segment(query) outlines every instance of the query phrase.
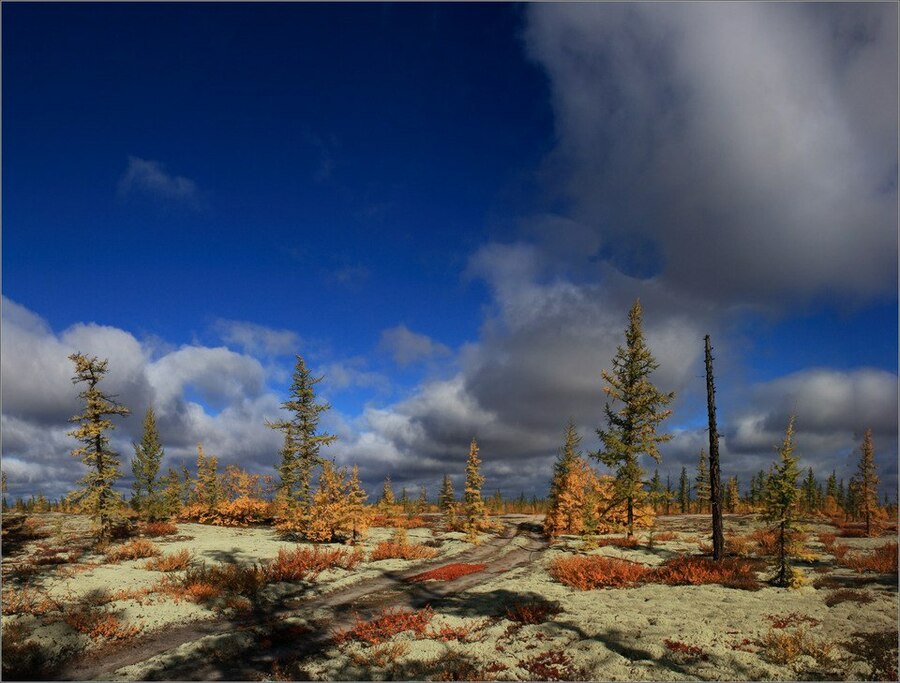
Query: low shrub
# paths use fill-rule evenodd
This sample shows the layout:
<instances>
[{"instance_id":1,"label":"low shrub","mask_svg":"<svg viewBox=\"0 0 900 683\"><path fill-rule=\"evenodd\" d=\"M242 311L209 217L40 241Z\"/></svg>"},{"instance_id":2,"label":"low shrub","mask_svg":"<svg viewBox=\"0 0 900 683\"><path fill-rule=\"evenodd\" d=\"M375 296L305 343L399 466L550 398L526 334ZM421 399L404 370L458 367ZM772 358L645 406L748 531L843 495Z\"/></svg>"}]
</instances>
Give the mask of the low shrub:
<instances>
[{"instance_id":1,"label":"low shrub","mask_svg":"<svg viewBox=\"0 0 900 683\"><path fill-rule=\"evenodd\" d=\"M820 624L820 621L807 615L801 615L795 612L784 615L767 615L766 618L771 624L773 629L784 629L798 626L805 623L814 626Z\"/></svg>"},{"instance_id":2,"label":"low shrub","mask_svg":"<svg viewBox=\"0 0 900 683\"><path fill-rule=\"evenodd\" d=\"M832 533L818 533L818 539L822 544L827 552L831 553L835 543L836 538L836 534Z\"/></svg>"},{"instance_id":3,"label":"low shrub","mask_svg":"<svg viewBox=\"0 0 900 683\"><path fill-rule=\"evenodd\" d=\"M2 642L2 678L6 680L36 680L49 679L44 674L47 661L46 654L38 642L30 639L31 631L24 625L20 623L11 623L3 625Z\"/></svg>"},{"instance_id":4,"label":"low shrub","mask_svg":"<svg viewBox=\"0 0 900 683\"><path fill-rule=\"evenodd\" d=\"M201 512L198 516L198 522L222 526L243 527L271 522L274 518L272 505L267 501L253 498L246 496L241 496L232 501L226 501L218 504L214 509Z\"/></svg>"},{"instance_id":5,"label":"low shrub","mask_svg":"<svg viewBox=\"0 0 900 683\"><path fill-rule=\"evenodd\" d=\"M122 561L139 559L153 557L160 555L162 551L151 541L144 539L136 539L127 543L117 546L112 547L106 554L106 562L116 563Z\"/></svg>"},{"instance_id":6,"label":"low shrub","mask_svg":"<svg viewBox=\"0 0 900 683\"><path fill-rule=\"evenodd\" d=\"M362 559L362 554L360 550L356 549L352 551L345 549L324 550L317 546L312 548L306 547L298 547L292 550L280 548L275 559L263 566L265 577L268 582L284 582L308 580L314 580L322 571L336 567L349 570L355 567Z\"/></svg>"},{"instance_id":7,"label":"low shrub","mask_svg":"<svg viewBox=\"0 0 900 683\"><path fill-rule=\"evenodd\" d=\"M597 556L558 557L551 563L550 573L557 581L582 591L603 587L618 588L635 585L646 578L648 569L643 565L622 560Z\"/></svg>"},{"instance_id":8,"label":"low shrub","mask_svg":"<svg viewBox=\"0 0 900 683\"><path fill-rule=\"evenodd\" d=\"M795 631L771 630L763 636L759 643L763 650L765 657L775 664L783 665L792 663L801 655L811 656L820 664L826 664L830 662L830 656L833 649L833 643L817 640L811 637L804 626Z\"/></svg>"},{"instance_id":9,"label":"low shrub","mask_svg":"<svg viewBox=\"0 0 900 683\"><path fill-rule=\"evenodd\" d=\"M832 607L847 601L863 604L867 604L873 602L874 598L867 593L849 589L841 589L833 592L826 597L824 601L827 606Z\"/></svg>"},{"instance_id":10,"label":"low shrub","mask_svg":"<svg viewBox=\"0 0 900 683\"><path fill-rule=\"evenodd\" d=\"M661 532L654 535L653 538L655 542L665 542L678 539L678 534L674 533L676 532L667 531L665 532Z\"/></svg>"},{"instance_id":11,"label":"low shrub","mask_svg":"<svg viewBox=\"0 0 900 683\"><path fill-rule=\"evenodd\" d=\"M725 548L728 553L741 557L745 557L751 555L757 546L753 539L745 535L730 535L724 537L725 543Z\"/></svg>"},{"instance_id":12,"label":"low shrub","mask_svg":"<svg viewBox=\"0 0 900 683\"><path fill-rule=\"evenodd\" d=\"M639 546L637 538L633 536L629 537L621 536L600 536L594 539L595 547L600 547L611 546L625 548L635 548ZM653 540L661 540L657 534Z\"/></svg>"},{"instance_id":13,"label":"low shrub","mask_svg":"<svg viewBox=\"0 0 900 683\"><path fill-rule=\"evenodd\" d=\"M423 545L415 544L403 543L395 541L383 541L378 543L372 552L369 557L369 561L375 561L387 559L400 559L404 560L427 559L433 558L437 554L437 550Z\"/></svg>"},{"instance_id":14,"label":"low shrub","mask_svg":"<svg viewBox=\"0 0 900 683\"><path fill-rule=\"evenodd\" d=\"M701 647L688 644L677 640L665 639L664 644L669 651L679 655L686 660L699 660L706 661L709 659L708 654L705 653Z\"/></svg>"},{"instance_id":15,"label":"low shrub","mask_svg":"<svg viewBox=\"0 0 900 683\"><path fill-rule=\"evenodd\" d=\"M830 550L831 554L835 557L839 564L843 561L847 554L849 550L849 546L843 545L832 545Z\"/></svg>"},{"instance_id":16,"label":"low shrub","mask_svg":"<svg viewBox=\"0 0 900 683\"><path fill-rule=\"evenodd\" d=\"M458 626L453 626L443 623L432 629L426 633L426 638L443 642L457 641L466 643L477 642L481 640L481 636L475 636L474 633L482 628L486 625L487 621L482 621L474 624L465 624Z\"/></svg>"},{"instance_id":17,"label":"low shrub","mask_svg":"<svg viewBox=\"0 0 900 683\"><path fill-rule=\"evenodd\" d=\"M531 676L530 680L555 681L586 681L594 679L592 674L582 667L576 667L570 655L560 651L551 651L537 654L527 659L519 661L517 665L527 671Z\"/></svg>"},{"instance_id":18,"label":"low shrub","mask_svg":"<svg viewBox=\"0 0 900 683\"><path fill-rule=\"evenodd\" d=\"M404 642L397 642L395 643L383 643L372 647L366 648L359 652L350 652L350 661L355 665L367 669L384 669L408 653L410 649L409 645Z\"/></svg>"},{"instance_id":19,"label":"low shrub","mask_svg":"<svg viewBox=\"0 0 900 683\"><path fill-rule=\"evenodd\" d=\"M144 536L157 537L172 535L176 535L178 530L176 524L165 521L152 521L140 525L139 530Z\"/></svg>"},{"instance_id":20,"label":"low shrub","mask_svg":"<svg viewBox=\"0 0 900 683\"><path fill-rule=\"evenodd\" d=\"M384 642L402 632L411 631L418 637L425 637L427 629L434 615L433 611L429 606L419 610L385 609L372 619L367 621L357 617L353 626L346 630L337 632L332 636L333 642L339 645L355 640L372 645L376 645Z\"/></svg>"},{"instance_id":21,"label":"low shrub","mask_svg":"<svg viewBox=\"0 0 900 683\"><path fill-rule=\"evenodd\" d=\"M105 639L110 640L127 640L140 633L140 628L136 626L125 626L117 616L91 606L82 604L75 604L67 607L63 613L63 621L73 629L90 637L95 640Z\"/></svg>"},{"instance_id":22,"label":"low shrub","mask_svg":"<svg viewBox=\"0 0 900 683\"><path fill-rule=\"evenodd\" d=\"M750 540L755 544L756 552L761 555L767 556L776 554L777 550L777 538L775 532L767 529L754 529L748 536Z\"/></svg>"},{"instance_id":23,"label":"low shrub","mask_svg":"<svg viewBox=\"0 0 900 683\"><path fill-rule=\"evenodd\" d=\"M867 680L880 681L898 681L898 633L897 629L878 632L856 632L852 634L853 640L843 643L844 648L850 653L854 660L862 662L868 666L869 670Z\"/></svg>"},{"instance_id":24,"label":"low shrub","mask_svg":"<svg viewBox=\"0 0 900 683\"><path fill-rule=\"evenodd\" d=\"M761 588L750 563L733 558L725 558L719 561L704 557L688 556L681 556L668 560L650 572L649 580L655 583L661 583L669 585L692 585L719 584L726 587L747 590L757 590Z\"/></svg>"},{"instance_id":25,"label":"low shrub","mask_svg":"<svg viewBox=\"0 0 900 683\"><path fill-rule=\"evenodd\" d=\"M144 566L145 569L153 571L169 572L183 570L187 568L190 564L192 559L192 555L190 551L186 549L182 550L150 559Z\"/></svg>"},{"instance_id":26,"label":"low shrub","mask_svg":"<svg viewBox=\"0 0 900 683\"><path fill-rule=\"evenodd\" d=\"M879 547L870 553L862 554L854 554L839 560L839 565L851 568L860 573L867 572L873 572L887 574L898 574L898 544L894 542Z\"/></svg>"},{"instance_id":27,"label":"low shrub","mask_svg":"<svg viewBox=\"0 0 900 683\"><path fill-rule=\"evenodd\" d=\"M508 620L523 624L530 625L544 623L548 618L557 615L563 611L557 602L551 602L542 600L538 601L533 601L516 603L506 608L505 615Z\"/></svg>"},{"instance_id":28,"label":"low shrub","mask_svg":"<svg viewBox=\"0 0 900 683\"><path fill-rule=\"evenodd\" d=\"M21 588L5 590L2 594L2 613L6 615L21 614L37 616L41 616L54 611L58 611L62 608L56 601L50 598L48 594L26 585Z\"/></svg>"},{"instance_id":29,"label":"low shrub","mask_svg":"<svg viewBox=\"0 0 900 683\"><path fill-rule=\"evenodd\" d=\"M481 564L475 564L453 563L408 577L406 581L413 582L418 582L430 580L445 581L450 581L465 575L481 571L485 569L487 565Z\"/></svg>"}]
</instances>

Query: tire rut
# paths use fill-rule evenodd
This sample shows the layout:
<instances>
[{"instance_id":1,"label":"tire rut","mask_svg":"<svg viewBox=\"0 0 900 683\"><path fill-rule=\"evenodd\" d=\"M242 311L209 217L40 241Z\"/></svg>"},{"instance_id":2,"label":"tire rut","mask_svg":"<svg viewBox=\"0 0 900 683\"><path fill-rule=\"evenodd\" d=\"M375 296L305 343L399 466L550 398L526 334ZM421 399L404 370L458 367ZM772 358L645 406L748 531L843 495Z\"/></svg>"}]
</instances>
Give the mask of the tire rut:
<instances>
[{"instance_id":1,"label":"tire rut","mask_svg":"<svg viewBox=\"0 0 900 683\"><path fill-rule=\"evenodd\" d=\"M264 627L274 619L309 615L325 607L333 612L328 624L320 624L302 643L256 651L238 666L212 665L194 661L155 672L154 679L231 680L247 680L253 673L263 671L274 661L286 657L302 657L315 652L327 645L333 631L351 626L357 615L367 617L379 610L394 607L421 608L428 604L434 605L510 570L531 563L548 545L531 523L506 523L503 532L482 544L453 557L424 563L400 572L387 572L382 576L322 595L305 598L287 598L291 605L276 604L263 611L243 618L207 620L150 633L128 644L91 654L64 666L57 678L61 680L108 680L116 670L145 661L205 637ZM463 576L451 581L428 584L407 582L408 577L450 563L487 564L483 571ZM524 543L508 549L519 541Z\"/></svg>"}]
</instances>

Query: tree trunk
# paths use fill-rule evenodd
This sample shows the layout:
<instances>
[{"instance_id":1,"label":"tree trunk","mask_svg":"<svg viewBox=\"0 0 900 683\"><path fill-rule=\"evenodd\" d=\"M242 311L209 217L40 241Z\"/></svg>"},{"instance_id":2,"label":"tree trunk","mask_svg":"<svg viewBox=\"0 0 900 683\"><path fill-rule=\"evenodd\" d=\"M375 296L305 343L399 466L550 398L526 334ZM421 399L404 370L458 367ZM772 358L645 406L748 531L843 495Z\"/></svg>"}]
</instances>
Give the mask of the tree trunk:
<instances>
[{"instance_id":1,"label":"tree trunk","mask_svg":"<svg viewBox=\"0 0 900 683\"><path fill-rule=\"evenodd\" d=\"M633 533L633 499L630 495L627 499L627 537L632 537Z\"/></svg>"},{"instance_id":2,"label":"tree trunk","mask_svg":"<svg viewBox=\"0 0 900 683\"><path fill-rule=\"evenodd\" d=\"M711 348L709 335L705 335L705 356L708 412L710 492L710 507L712 516L713 548L713 556L716 561L721 560L724 556L724 540L721 504L721 494L718 443L715 408L715 390L713 374Z\"/></svg>"}]
</instances>

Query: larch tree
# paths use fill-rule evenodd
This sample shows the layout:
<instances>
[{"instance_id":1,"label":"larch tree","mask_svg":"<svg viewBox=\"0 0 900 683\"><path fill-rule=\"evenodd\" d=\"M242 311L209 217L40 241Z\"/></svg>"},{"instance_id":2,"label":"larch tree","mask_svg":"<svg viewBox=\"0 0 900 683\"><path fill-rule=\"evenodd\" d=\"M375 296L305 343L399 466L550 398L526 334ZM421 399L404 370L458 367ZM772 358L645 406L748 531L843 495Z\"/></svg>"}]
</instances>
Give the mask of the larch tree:
<instances>
[{"instance_id":1,"label":"larch tree","mask_svg":"<svg viewBox=\"0 0 900 683\"><path fill-rule=\"evenodd\" d=\"M474 437L470 445L469 455L467 460L465 486L463 500L464 529L471 543L476 540L478 532L490 527L486 508L481 495L481 489L485 479L480 472L479 448Z\"/></svg>"},{"instance_id":2,"label":"larch tree","mask_svg":"<svg viewBox=\"0 0 900 683\"><path fill-rule=\"evenodd\" d=\"M442 485L440 490L438 502L440 510L445 513L453 507L456 501L452 481L449 475L445 474L442 481Z\"/></svg>"},{"instance_id":3,"label":"larch tree","mask_svg":"<svg viewBox=\"0 0 900 683\"><path fill-rule=\"evenodd\" d=\"M737 476L732 476L727 480L724 499L726 509L729 513L733 513L737 511L740 502L739 489L739 484Z\"/></svg>"},{"instance_id":4,"label":"larch tree","mask_svg":"<svg viewBox=\"0 0 900 683\"><path fill-rule=\"evenodd\" d=\"M369 526L370 518L369 511L365 504L368 496L361 484L358 465L354 465L351 471L347 494L349 503L349 508L348 512L350 524L351 542L354 544L362 538Z\"/></svg>"},{"instance_id":5,"label":"larch tree","mask_svg":"<svg viewBox=\"0 0 900 683\"><path fill-rule=\"evenodd\" d=\"M182 506L183 486L177 470L169 466L167 474L162 478L161 505L160 505L162 514L167 517L173 517L177 515Z\"/></svg>"},{"instance_id":6,"label":"larch tree","mask_svg":"<svg viewBox=\"0 0 900 683\"><path fill-rule=\"evenodd\" d=\"M708 464L706 454L704 450L700 449L695 482L695 494L698 514L707 511L710 501L710 482Z\"/></svg>"},{"instance_id":7,"label":"larch tree","mask_svg":"<svg viewBox=\"0 0 900 683\"><path fill-rule=\"evenodd\" d=\"M162 514L159 488L160 484L157 478L164 453L156 423L154 411L149 406L144 417L142 436L140 443L133 443L134 455L131 461L131 467L134 478L132 489L132 506L143 518L154 519Z\"/></svg>"},{"instance_id":8,"label":"larch tree","mask_svg":"<svg viewBox=\"0 0 900 683\"><path fill-rule=\"evenodd\" d=\"M658 463L661 458L657 445L672 439L671 435L656 432L658 425L672 413L664 407L674 399L674 393L661 393L649 380L649 375L659 367L645 342L642 327L642 312L640 301L636 300L629 313L629 323L625 333L625 347L619 346L612 361L613 367L611 373L603 369L602 376L606 383L604 391L620 408L616 411L608 402L605 406L607 428L596 430L602 443L601 449L593 455L610 468L616 468L616 496L627 504L627 532L629 537L633 535L635 506L644 496L642 477L643 473L638 461L639 455L646 454Z\"/></svg>"},{"instance_id":9,"label":"larch tree","mask_svg":"<svg viewBox=\"0 0 900 683\"><path fill-rule=\"evenodd\" d=\"M679 480L679 488L678 499L680 511L683 514L687 514L690 510L691 495L690 494L690 485L686 467L683 466L681 472Z\"/></svg>"},{"instance_id":10,"label":"larch tree","mask_svg":"<svg viewBox=\"0 0 900 683\"><path fill-rule=\"evenodd\" d=\"M579 449L581 438L573 421L570 419L565 429L563 446L559 449L552 475L548 500L548 509L544 522L544 530L549 536L580 533L584 526L584 520L586 500L586 481L582 470L586 467Z\"/></svg>"},{"instance_id":11,"label":"larch tree","mask_svg":"<svg viewBox=\"0 0 900 683\"><path fill-rule=\"evenodd\" d=\"M202 444L198 444L197 471L197 477L194 489L194 494L196 501L208 510L213 510L223 499L223 492L220 478L217 471L218 459L214 456L206 456Z\"/></svg>"},{"instance_id":12,"label":"larch tree","mask_svg":"<svg viewBox=\"0 0 900 683\"><path fill-rule=\"evenodd\" d=\"M120 513L124 501L120 494L114 490L113 485L121 476L118 454L110 448L108 432L115 428L109 417L116 415L123 416L130 414L128 408L115 402L112 397L102 392L97 386L107 372L108 361L73 352L68 358L75 364L75 374L72 379L73 384L85 384L86 388L78 394L86 404L83 412L70 418L70 422L80 423L79 427L67 433L82 444L72 451L72 456L80 458L89 471L79 482L85 487L75 492L72 499L90 516L101 540L109 537L114 520Z\"/></svg>"},{"instance_id":13,"label":"larch tree","mask_svg":"<svg viewBox=\"0 0 900 683\"><path fill-rule=\"evenodd\" d=\"M317 490L313 496L310 519L304 533L307 539L316 542L328 542L352 538L352 524L345 468L336 468L331 461L325 460L321 464L321 473Z\"/></svg>"},{"instance_id":14,"label":"larch tree","mask_svg":"<svg viewBox=\"0 0 900 683\"><path fill-rule=\"evenodd\" d=\"M419 496L416 502L416 506L415 513L420 514L426 512L428 507L427 495L427 491L426 487L423 483L420 487L420 491Z\"/></svg>"},{"instance_id":15,"label":"larch tree","mask_svg":"<svg viewBox=\"0 0 900 683\"><path fill-rule=\"evenodd\" d=\"M877 489L879 478L876 473L876 466L874 460L874 450L871 429L867 429L864 435L857 472L857 505L860 513L863 517L865 522L866 535L870 537L873 533L873 517L878 508Z\"/></svg>"},{"instance_id":16,"label":"larch tree","mask_svg":"<svg viewBox=\"0 0 900 683\"><path fill-rule=\"evenodd\" d=\"M791 584L794 574L789 564L792 547L791 536L797 529L797 509L801 493L797 485L799 473L797 466L798 457L793 456L794 416L789 421L784 440L779 450L780 460L774 464L768 477L764 501L763 520L772 524L772 529L776 535L776 573L773 580L776 585L785 586Z\"/></svg>"},{"instance_id":17,"label":"larch tree","mask_svg":"<svg viewBox=\"0 0 900 683\"><path fill-rule=\"evenodd\" d=\"M308 518L312 500L312 481L314 468L323 463L319 449L334 442L337 436L318 432L318 424L322 413L330 409L329 403L316 403L315 388L325 377L314 377L301 356L297 355L290 393L290 399L282 403L282 408L292 413L292 418L265 422L268 427L282 431L286 437L281 453L281 461L277 467L283 487L287 488L290 494L287 500L288 506L298 505L301 517Z\"/></svg>"}]
</instances>

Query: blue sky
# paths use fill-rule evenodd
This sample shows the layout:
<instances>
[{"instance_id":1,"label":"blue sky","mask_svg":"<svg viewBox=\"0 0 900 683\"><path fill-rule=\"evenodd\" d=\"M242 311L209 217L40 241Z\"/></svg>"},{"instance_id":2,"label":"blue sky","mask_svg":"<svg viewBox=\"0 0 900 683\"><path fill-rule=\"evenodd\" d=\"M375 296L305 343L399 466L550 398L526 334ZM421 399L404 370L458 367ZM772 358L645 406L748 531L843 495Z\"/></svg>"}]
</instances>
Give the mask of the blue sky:
<instances>
[{"instance_id":1,"label":"blue sky","mask_svg":"<svg viewBox=\"0 0 900 683\"><path fill-rule=\"evenodd\" d=\"M897 215L896 6L701 6L467 5L3 4L3 455L13 491L31 491L39 481L57 495L78 476L64 422L76 406L65 355L75 349L110 358L110 384L136 415L121 422L117 442L126 461L146 406L156 407L171 463L191 458L198 440L223 460L269 472L280 440L261 425L278 414L296 352L326 376L321 391L333 404L327 427L341 436L332 454L340 462L358 462L370 487L389 473L396 482L435 488L444 471L461 478L467 442L479 437L490 489L543 493L565 420L574 416L592 449L604 406L600 376L619 342L630 302L641 297L661 388L678 392L662 472L693 466L705 436L700 350L707 332L716 347L726 474L747 475L767 465L790 411L797 413L802 464L852 474L853 448L872 425L886 490L897 486Z\"/></svg>"}]
</instances>

